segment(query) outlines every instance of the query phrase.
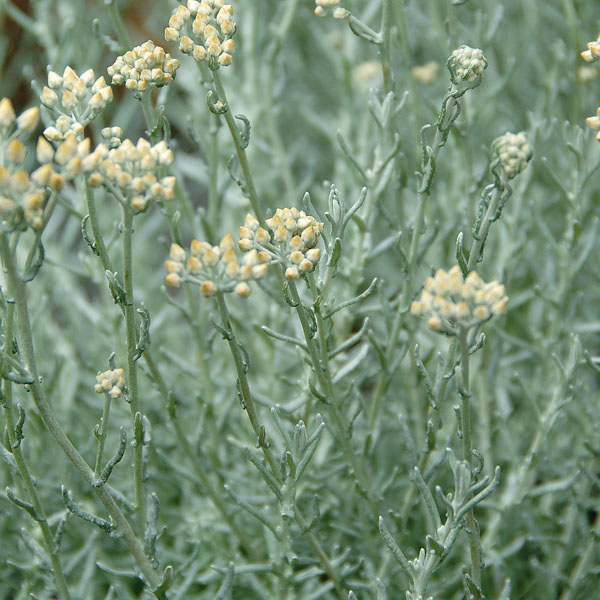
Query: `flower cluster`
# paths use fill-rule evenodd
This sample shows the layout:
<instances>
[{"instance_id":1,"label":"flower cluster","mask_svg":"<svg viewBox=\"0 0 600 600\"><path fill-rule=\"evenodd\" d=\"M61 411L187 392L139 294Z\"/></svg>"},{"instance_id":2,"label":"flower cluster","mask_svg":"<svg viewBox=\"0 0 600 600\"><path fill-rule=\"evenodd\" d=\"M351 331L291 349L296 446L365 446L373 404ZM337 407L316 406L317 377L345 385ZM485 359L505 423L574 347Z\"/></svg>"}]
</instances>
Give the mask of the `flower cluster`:
<instances>
[{"instance_id":1,"label":"flower cluster","mask_svg":"<svg viewBox=\"0 0 600 600\"><path fill-rule=\"evenodd\" d=\"M600 35L599 33L597 40L587 43L587 50L581 52L581 56L586 62L590 63L595 62L600 60Z\"/></svg>"},{"instance_id":2,"label":"flower cluster","mask_svg":"<svg viewBox=\"0 0 600 600\"><path fill-rule=\"evenodd\" d=\"M36 149L36 157L41 166L31 174L31 178L39 187L48 187L53 190L60 190L66 182L82 172L83 161L90 152L90 141L88 137L79 142L74 131L69 131L56 149L43 137L39 137Z\"/></svg>"},{"instance_id":3,"label":"flower cluster","mask_svg":"<svg viewBox=\"0 0 600 600\"><path fill-rule=\"evenodd\" d=\"M283 260L286 267L285 274L286 278L294 280L299 278L300 274L312 271L322 255L320 249L316 247L320 235L323 230L323 224L297 208L287 208L283 209L277 209L275 215L265 222L273 234L273 242L277 245L279 250L278 254ZM240 228L240 245L243 239L251 239L252 227ZM255 236L259 233L259 229L255 229Z\"/></svg>"},{"instance_id":4,"label":"flower cluster","mask_svg":"<svg viewBox=\"0 0 600 600\"><path fill-rule=\"evenodd\" d=\"M170 259L165 262L167 273L165 280L166 285L170 287L179 287L183 281L188 281L199 285L201 294L207 298L218 292L229 292L233 291L241 297L248 297L251 291L247 281L262 278L266 274L271 257L265 252L259 252L255 249L244 254L240 263L235 248L235 243L231 234L227 234L221 240L219 246L212 246L208 243L194 239L191 244L189 257L184 249L176 244L171 244Z\"/></svg>"},{"instance_id":5,"label":"flower cluster","mask_svg":"<svg viewBox=\"0 0 600 600\"><path fill-rule=\"evenodd\" d=\"M62 141L68 132L72 131L79 137L83 136L84 127L101 112L113 98L112 88L106 84L104 77L95 78L94 71L90 69L86 71L79 77L71 67L66 67L62 76L52 71L48 72L48 86L44 87L40 97L41 102L57 117L54 125L44 129L44 136L51 141Z\"/></svg>"},{"instance_id":6,"label":"flower cluster","mask_svg":"<svg viewBox=\"0 0 600 600\"><path fill-rule=\"evenodd\" d=\"M173 161L173 154L164 141L160 142L153 146L147 140L140 138L135 146L131 140L126 139L116 147L110 149L102 143L83 160L83 169L89 176L89 184L95 187L103 185L121 202L129 205L135 213L144 211L152 201L171 200L174 196L176 180L175 176L158 177L157 172L163 167L169 166ZM106 135L110 136L115 133L111 127Z\"/></svg>"},{"instance_id":7,"label":"flower cluster","mask_svg":"<svg viewBox=\"0 0 600 600\"><path fill-rule=\"evenodd\" d=\"M412 301L410 308L411 314L426 318L428 326L431 330L448 334L456 334L458 328L468 328L481 323L494 316L499 316L505 314L508 300L504 286L496 281L485 283L479 275L473 271L464 280L459 266L455 265L447 272L441 269L436 272L435 276L427 279L419 300Z\"/></svg>"},{"instance_id":8,"label":"flower cluster","mask_svg":"<svg viewBox=\"0 0 600 600\"><path fill-rule=\"evenodd\" d=\"M173 81L180 63L161 47L149 40L141 45L135 47L121 56L118 56L116 60L107 70L113 85L120 85L124 84L127 89L142 92L152 86L161 87Z\"/></svg>"},{"instance_id":9,"label":"flower cluster","mask_svg":"<svg viewBox=\"0 0 600 600\"><path fill-rule=\"evenodd\" d=\"M114 399L121 397L122 394L125 387L125 371L121 368L97 373L95 389L96 393L106 393Z\"/></svg>"},{"instance_id":10,"label":"flower cluster","mask_svg":"<svg viewBox=\"0 0 600 600\"><path fill-rule=\"evenodd\" d=\"M198 62L206 60L211 69L217 69L221 66L229 66L232 61L232 55L235 50L235 44L232 38L236 30L236 25L233 19L233 7L222 0L188 0L187 6L179 5L169 21L169 25L165 30L165 39L170 42L179 41L179 47L182 52L190 55Z\"/></svg>"},{"instance_id":11,"label":"flower cluster","mask_svg":"<svg viewBox=\"0 0 600 600\"><path fill-rule=\"evenodd\" d=\"M596 138L600 142L600 106L597 110L597 116L588 117L586 120L588 126L594 131L598 131Z\"/></svg>"},{"instance_id":12,"label":"flower cluster","mask_svg":"<svg viewBox=\"0 0 600 600\"><path fill-rule=\"evenodd\" d=\"M334 18L341 19L345 18L348 14L347 10L339 6L340 0L315 0L316 6L314 10L314 14L320 17L326 16L330 12L330 10Z\"/></svg>"},{"instance_id":13,"label":"flower cluster","mask_svg":"<svg viewBox=\"0 0 600 600\"><path fill-rule=\"evenodd\" d=\"M533 152L527 141L527 137L525 132L520 132L516 134L508 132L503 135L495 139L492 143L492 151L498 158L502 167L510 180L525 169L533 154Z\"/></svg>"},{"instance_id":14,"label":"flower cluster","mask_svg":"<svg viewBox=\"0 0 600 600\"><path fill-rule=\"evenodd\" d=\"M465 81L472 84L478 83L482 76L484 69L487 68L488 62L481 49L475 49L465 45L462 45L453 51L448 61L448 66L454 83Z\"/></svg>"},{"instance_id":15,"label":"flower cluster","mask_svg":"<svg viewBox=\"0 0 600 600\"><path fill-rule=\"evenodd\" d=\"M45 195L44 190L39 188L23 167L27 157L27 150L19 138L30 134L36 127L39 120L39 110L35 108L28 109L17 117L9 99L3 98L0 102L0 218L3 226L12 230L20 224L23 220L33 228L39 228L42 222L41 217Z\"/></svg>"}]
</instances>

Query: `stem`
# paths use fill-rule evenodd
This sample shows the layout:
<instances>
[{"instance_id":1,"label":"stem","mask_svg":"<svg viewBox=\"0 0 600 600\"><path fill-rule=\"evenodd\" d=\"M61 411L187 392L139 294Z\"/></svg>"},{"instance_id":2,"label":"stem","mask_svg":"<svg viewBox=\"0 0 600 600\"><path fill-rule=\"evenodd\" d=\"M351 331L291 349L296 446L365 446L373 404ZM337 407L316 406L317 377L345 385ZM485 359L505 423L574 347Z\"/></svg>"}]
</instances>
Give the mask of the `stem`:
<instances>
[{"instance_id":1,"label":"stem","mask_svg":"<svg viewBox=\"0 0 600 600\"><path fill-rule=\"evenodd\" d=\"M15 460L19 474L29 502L34 508L37 516L36 520L41 530L44 546L52 568L53 577L60 597L64 600L70 600L70 594L58 555L54 547L54 540L42 505L23 455L21 451L20 440L16 438L15 425L12 404L12 382L4 379L4 397L1 403L5 415L7 436L11 452ZM12 353L13 328L14 320L14 304L7 301L4 319L4 359L8 359Z\"/></svg>"},{"instance_id":2,"label":"stem","mask_svg":"<svg viewBox=\"0 0 600 600\"><path fill-rule=\"evenodd\" d=\"M99 476L102 468L102 457L106 436L107 425L111 406L111 396L107 393L105 393L105 399L103 413L99 429L97 436L98 444L94 471L96 479Z\"/></svg>"},{"instance_id":3,"label":"stem","mask_svg":"<svg viewBox=\"0 0 600 600\"><path fill-rule=\"evenodd\" d=\"M287 0L284 13L279 24L275 27L268 53L265 89L265 106L264 111L269 127L269 133L273 147L273 157L277 162L278 168L282 178L286 195L291 198L295 195L294 179L289 161L277 122L276 113L274 106L274 82L276 61L285 38L291 26L299 4L299 0Z\"/></svg>"},{"instance_id":4,"label":"stem","mask_svg":"<svg viewBox=\"0 0 600 600\"><path fill-rule=\"evenodd\" d=\"M131 48L132 46L128 33L120 14L116 6L116 0L109 0L108 2L104 1L106 5L107 3L111 20L121 46L124 51Z\"/></svg>"},{"instance_id":5,"label":"stem","mask_svg":"<svg viewBox=\"0 0 600 600\"><path fill-rule=\"evenodd\" d=\"M250 422L255 434L259 439L261 426L247 378L239 346L235 338L233 329L223 292L217 292L215 296L222 324L228 334L227 339L234 360L242 397ZM314 534L307 529L306 522L294 499L293 504L296 520L307 540L321 561L330 579L334 584L341 600L346 600L346 595L341 587L331 563ZM261 444L261 448L273 475L280 486L282 483L280 471L276 465L270 449L266 444Z\"/></svg>"},{"instance_id":6,"label":"stem","mask_svg":"<svg viewBox=\"0 0 600 600\"><path fill-rule=\"evenodd\" d=\"M53 191L50 196L44 210L41 227L35 231L35 239L25 261L24 272L27 273L30 269L38 247L41 241L42 235L53 213L57 203L58 193L57 191Z\"/></svg>"},{"instance_id":7,"label":"stem","mask_svg":"<svg viewBox=\"0 0 600 600\"><path fill-rule=\"evenodd\" d=\"M254 212L261 226L266 228L266 224L263 210L258 197L249 165L247 155L243 146L240 134L230 109L225 90L220 77L219 70L215 70L212 74L218 98L226 105L227 109L223 116L230 131L234 144L240 165L245 181L248 196Z\"/></svg>"},{"instance_id":8,"label":"stem","mask_svg":"<svg viewBox=\"0 0 600 600\"><path fill-rule=\"evenodd\" d=\"M101 233L97 210L96 207L93 188L90 185L86 177L85 180L85 190L87 209L88 209L89 221L91 227L94 240L94 247L97 252L104 270L113 271L112 263L109 256Z\"/></svg>"},{"instance_id":9,"label":"stem","mask_svg":"<svg viewBox=\"0 0 600 600\"><path fill-rule=\"evenodd\" d=\"M151 94L153 89L149 88L141 94L141 104L148 131L152 144L156 144L160 137L160 130L155 132L156 126L156 119L155 110L152 104Z\"/></svg>"},{"instance_id":10,"label":"stem","mask_svg":"<svg viewBox=\"0 0 600 600\"><path fill-rule=\"evenodd\" d=\"M123 221L122 242L122 254L123 276L125 295L125 303L124 310L126 326L127 361L127 380L133 427L135 428L135 415L141 412L138 394L137 369L137 363L135 357L137 350L135 323L135 311L133 293L132 246L133 222L133 214L128 205L122 204ZM136 511L138 535L143 536L145 528L145 500L143 486L143 443L136 443L135 447L134 470Z\"/></svg>"},{"instance_id":11,"label":"stem","mask_svg":"<svg viewBox=\"0 0 600 600\"><path fill-rule=\"evenodd\" d=\"M500 175L501 179L501 187L496 187L492 195L478 234L478 239L473 240L467 266L468 271L472 271L480 259L480 255L488 236L489 230L496 214L498 207L506 182L506 174L502 168Z\"/></svg>"},{"instance_id":12,"label":"stem","mask_svg":"<svg viewBox=\"0 0 600 600\"><path fill-rule=\"evenodd\" d=\"M419 252L419 243L424 222L425 207L429 193L427 189L418 192L418 203L404 281L397 310L387 342L386 351L386 364L390 366L401 330L406 312L405 308L407 304L411 290L410 286L418 260ZM370 438L373 438L382 397L389 383L390 374L386 369L381 372L370 408L368 419L368 429ZM428 170L434 168L437 157L442 146L443 135L442 130L445 124L441 123L437 128L431 148L432 156L424 167L422 175L422 179L419 189L423 189L428 176ZM451 95L446 98L445 112L447 116L453 109L456 101Z\"/></svg>"},{"instance_id":13,"label":"stem","mask_svg":"<svg viewBox=\"0 0 600 600\"><path fill-rule=\"evenodd\" d=\"M62 449L69 460L87 483L91 486L94 481L94 473L83 457L69 439L56 418L45 396L38 373L24 282L19 278L5 232L0 234L0 256L6 273L9 293L13 296L17 310L19 344L26 366L33 381L30 387L34 401L44 425ZM158 588L161 583L161 578L145 555L143 547L127 520L119 508L106 486L92 488L111 516L118 531L122 533L125 541L143 575L152 589ZM156 597L162 600L166 597L161 594Z\"/></svg>"},{"instance_id":14,"label":"stem","mask_svg":"<svg viewBox=\"0 0 600 600\"><path fill-rule=\"evenodd\" d=\"M210 148L209 159L210 169L209 174L208 217L208 221L210 229L210 243L216 244L218 240L217 232L218 226L218 222L222 206L222 202L218 192L218 167L219 163L218 146L218 133L220 121L217 115L210 115L211 126L209 131L210 135Z\"/></svg>"},{"instance_id":15,"label":"stem","mask_svg":"<svg viewBox=\"0 0 600 600\"><path fill-rule=\"evenodd\" d=\"M462 409L461 411L462 429L463 460L471 466L473 453L472 444L471 417L469 382L469 368L470 350L467 338L467 329L461 326L459 334L459 341L461 353L461 359L462 387L459 392L462 400ZM481 547L480 542L479 529L474 516L474 508L467 512L465 520L467 533L469 538L469 542L471 558L471 574L473 581L478 588L481 589Z\"/></svg>"},{"instance_id":16,"label":"stem","mask_svg":"<svg viewBox=\"0 0 600 600\"><path fill-rule=\"evenodd\" d=\"M384 85L384 89L386 96L389 92L394 90L394 82L391 64L391 26L392 8L391 4L392 0L383 0L381 36L382 41L381 48L381 59Z\"/></svg>"},{"instance_id":17,"label":"stem","mask_svg":"<svg viewBox=\"0 0 600 600\"><path fill-rule=\"evenodd\" d=\"M367 495L368 503L376 520L379 513L371 498L371 491L362 465L359 461L355 451L347 436L348 426L342 414L335 392L328 359L325 335L324 321L319 311L316 311L317 325L320 345L315 344L310 323L293 280L288 280L289 287L303 331L311 360L314 372L317 377L321 391L327 399L329 408L337 429L338 439L341 443L354 474L356 482ZM309 278L309 284L313 293L313 299L317 300L317 291L313 276Z\"/></svg>"}]
</instances>

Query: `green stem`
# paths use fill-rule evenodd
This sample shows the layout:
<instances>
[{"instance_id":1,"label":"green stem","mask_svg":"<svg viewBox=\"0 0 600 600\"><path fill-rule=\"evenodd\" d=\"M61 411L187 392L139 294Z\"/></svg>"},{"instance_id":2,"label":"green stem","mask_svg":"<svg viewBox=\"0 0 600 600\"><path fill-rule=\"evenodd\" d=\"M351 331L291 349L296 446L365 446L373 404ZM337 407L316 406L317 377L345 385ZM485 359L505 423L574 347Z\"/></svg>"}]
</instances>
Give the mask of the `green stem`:
<instances>
[{"instance_id":1,"label":"green stem","mask_svg":"<svg viewBox=\"0 0 600 600\"><path fill-rule=\"evenodd\" d=\"M5 415L7 436L11 452L14 458L28 501L34 508L37 516L36 520L41 530L44 546L52 568L53 577L60 597L64 600L70 600L70 594L58 555L54 547L54 540L42 505L23 455L21 451L20 440L16 437L12 398L12 382L4 379L4 397L1 403ZM14 304L7 301L4 319L4 359L11 357L13 344Z\"/></svg>"},{"instance_id":2,"label":"green stem","mask_svg":"<svg viewBox=\"0 0 600 600\"><path fill-rule=\"evenodd\" d=\"M41 227L35 231L35 239L28 254L25 262L24 271L25 273L29 272L31 267L41 240L42 235L53 213L57 203L58 193L57 191L53 191L50 196L44 210Z\"/></svg>"},{"instance_id":3,"label":"green stem","mask_svg":"<svg viewBox=\"0 0 600 600\"><path fill-rule=\"evenodd\" d=\"M493 223L506 182L506 175L503 169L501 171L501 186L495 188L492 195L478 234L478 239L473 240L467 267L468 271L472 271L480 260L480 255L487 239L492 222Z\"/></svg>"},{"instance_id":4,"label":"green stem","mask_svg":"<svg viewBox=\"0 0 600 600\"><path fill-rule=\"evenodd\" d=\"M133 48L127 31L127 30L116 5L116 0L105 0L105 4L108 4L109 14L119 42L123 51Z\"/></svg>"},{"instance_id":5,"label":"green stem","mask_svg":"<svg viewBox=\"0 0 600 600\"><path fill-rule=\"evenodd\" d=\"M249 199L255 214L262 227L266 228L265 216L259 200L250 168L246 152L242 142L240 134L233 115L232 115L227 96L220 77L219 70L212 71L213 80L219 100L224 103L227 109L223 116L230 131L234 144L236 152L244 178Z\"/></svg>"},{"instance_id":6,"label":"green stem","mask_svg":"<svg viewBox=\"0 0 600 600\"><path fill-rule=\"evenodd\" d=\"M392 0L383 0L382 13L382 19L381 36L382 42L380 50L385 94L387 95L390 91L394 91L394 84L393 73L391 63L391 31L392 9Z\"/></svg>"},{"instance_id":7,"label":"green stem","mask_svg":"<svg viewBox=\"0 0 600 600\"><path fill-rule=\"evenodd\" d=\"M215 296L222 324L228 335L227 339L234 361L239 383L240 390L247 414L254 432L258 440L262 426L258 416L247 378L239 346L236 340L223 292L218 292ZM341 600L346 600L346 596L341 587L331 563L314 534L307 528L305 519L294 500L294 512L296 520L311 547L319 558L339 594ZM280 469L276 465L275 460L269 447L265 444L261 444L261 448L273 475L280 486L282 483Z\"/></svg>"},{"instance_id":8,"label":"green stem","mask_svg":"<svg viewBox=\"0 0 600 600\"><path fill-rule=\"evenodd\" d=\"M280 50L284 40L288 33L291 26L299 4L299 0L288 0L285 6L285 10L280 22L274 29L270 46L268 50L265 90L264 97L266 101L263 113L266 117L269 128L269 133L273 147L273 158L277 161L278 167L284 186L286 197L294 198L295 192L294 178L291 167L278 125L274 105L274 86L275 70Z\"/></svg>"},{"instance_id":9,"label":"green stem","mask_svg":"<svg viewBox=\"0 0 600 600\"><path fill-rule=\"evenodd\" d=\"M104 270L114 271L113 267L102 236L95 201L93 188L90 185L86 177L85 180L85 188L86 202L88 211L90 227L91 227L94 240L94 247L99 257Z\"/></svg>"},{"instance_id":10,"label":"green stem","mask_svg":"<svg viewBox=\"0 0 600 600\"><path fill-rule=\"evenodd\" d=\"M411 285L419 255L419 243L423 226L426 203L429 196L428 188L418 194L419 198L409 253L407 261L406 272L401 291L400 300L387 342L386 351L386 361L389 366L393 358L406 313L405 308L412 290ZM390 374L382 369L371 405L368 418L368 429L370 437L374 436L376 422L380 407L381 400L389 382ZM423 189L428 176L429 169L434 168L439 152L443 145L443 131L444 123L438 125L431 148L432 154L423 171L421 184L419 189ZM446 98L445 115L450 114L457 100L450 96Z\"/></svg>"},{"instance_id":11,"label":"green stem","mask_svg":"<svg viewBox=\"0 0 600 600\"><path fill-rule=\"evenodd\" d=\"M462 385L459 391L462 401L461 413L462 431L463 460L471 466L473 453L472 444L471 411L470 401L469 368L470 350L467 337L468 330L462 326L458 335L461 354L461 363ZM466 528L469 540L471 560L471 575L474 583L481 589L481 548L479 530L474 514L474 509L470 509L466 515Z\"/></svg>"},{"instance_id":12,"label":"green stem","mask_svg":"<svg viewBox=\"0 0 600 600\"><path fill-rule=\"evenodd\" d=\"M19 277L5 232L0 234L0 255L6 273L9 293L14 299L17 313L19 345L30 375L33 379L30 389L40 416L46 428L59 445L69 460L87 483L92 486L95 479L93 471L69 439L56 418L46 398L38 373L24 282ZM142 573L153 590L161 585L161 578L145 555L143 546L113 498L106 486L94 488L94 491L109 513L118 531L122 533L124 540ZM165 600L164 594L157 594L159 600Z\"/></svg>"},{"instance_id":13,"label":"green stem","mask_svg":"<svg viewBox=\"0 0 600 600\"><path fill-rule=\"evenodd\" d=\"M123 221L122 226L122 255L123 277L125 293L125 303L124 310L126 326L127 361L127 381L129 398L133 427L135 428L136 413L141 413L138 393L137 364L135 357L137 350L137 344L135 324L135 311L133 289L132 250L133 214L128 206L123 203L122 208ZM143 485L143 443L135 443L134 471L137 529L138 535L143 536L145 528L145 499Z\"/></svg>"},{"instance_id":14,"label":"green stem","mask_svg":"<svg viewBox=\"0 0 600 600\"><path fill-rule=\"evenodd\" d=\"M103 412L97 436L98 445L97 446L97 450L94 473L96 478L99 477L102 467L102 458L106 437L108 418L109 418L111 403L111 397L108 393L104 393L105 399Z\"/></svg>"},{"instance_id":15,"label":"green stem","mask_svg":"<svg viewBox=\"0 0 600 600\"><path fill-rule=\"evenodd\" d=\"M141 103L144 116L152 144L156 144L160 138L160 130L156 132L156 112L153 106L151 97L153 89L149 88L141 94Z\"/></svg>"},{"instance_id":16,"label":"green stem","mask_svg":"<svg viewBox=\"0 0 600 600\"><path fill-rule=\"evenodd\" d=\"M288 280L289 290L299 318L309 352L313 368L321 389L327 400L327 406L336 426L338 439L342 445L346 456L350 463L356 481L367 497L370 508L376 519L379 513L373 501L370 487L363 467L348 437L348 424L341 411L339 402L336 396L328 360L324 321L320 312L316 310L317 328L319 339L319 345L315 344L310 322L306 313L306 309L303 305L294 281ZM318 293L313 277L309 277L309 283L313 296L313 300L317 301Z\"/></svg>"},{"instance_id":17,"label":"green stem","mask_svg":"<svg viewBox=\"0 0 600 600\"><path fill-rule=\"evenodd\" d=\"M209 241L213 244L218 244L218 239L217 232L219 219L222 207L222 200L218 191L218 168L219 164L218 143L218 134L220 121L218 115L210 115L210 146L209 161L210 169L209 173L208 206L208 221L210 229L210 234Z\"/></svg>"}]
</instances>

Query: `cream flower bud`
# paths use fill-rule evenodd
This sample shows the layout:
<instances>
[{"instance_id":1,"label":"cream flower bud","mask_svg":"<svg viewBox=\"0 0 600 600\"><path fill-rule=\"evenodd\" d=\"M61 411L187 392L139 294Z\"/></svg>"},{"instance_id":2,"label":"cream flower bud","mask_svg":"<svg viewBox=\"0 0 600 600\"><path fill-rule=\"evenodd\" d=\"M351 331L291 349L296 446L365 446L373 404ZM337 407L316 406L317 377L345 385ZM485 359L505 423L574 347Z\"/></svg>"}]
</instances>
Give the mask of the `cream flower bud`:
<instances>
[{"instance_id":1,"label":"cream flower bud","mask_svg":"<svg viewBox=\"0 0 600 600\"><path fill-rule=\"evenodd\" d=\"M46 106L50 108L54 108L58 103L58 97L56 93L48 87L44 87L41 94L40 99L42 103Z\"/></svg>"},{"instance_id":2,"label":"cream flower bud","mask_svg":"<svg viewBox=\"0 0 600 600\"><path fill-rule=\"evenodd\" d=\"M39 121L39 110L36 106L23 112L17 119L17 128L19 133L31 133L36 127Z\"/></svg>"},{"instance_id":3,"label":"cream flower bud","mask_svg":"<svg viewBox=\"0 0 600 600\"><path fill-rule=\"evenodd\" d=\"M36 150L36 157L39 163L43 164L48 163L52 161L54 157L54 149L50 143L40 136L37 143Z\"/></svg>"},{"instance_id":4,"label":"cream flower bud","mask_svg":"<svg viewBox=\"0 0 600 600\"><path fill-rule=\"evenodd\" d=\"M235 286L234 291L237 295L243 298L247 298L250 294L251 293L251 289L249 285L245 282L240 282Z\"/></svg>"},{"instance_id":5,"label":"cream flower bud","mask_svg":"<svg viewBox=\"0 0 600 600\"><path fill-rule=\"evenodd\" d=\"M59 75L52 71L48 71L48 85L51 89L55 90L61 88L63 84L63 78Z\"/></svg>"}]
</instances>

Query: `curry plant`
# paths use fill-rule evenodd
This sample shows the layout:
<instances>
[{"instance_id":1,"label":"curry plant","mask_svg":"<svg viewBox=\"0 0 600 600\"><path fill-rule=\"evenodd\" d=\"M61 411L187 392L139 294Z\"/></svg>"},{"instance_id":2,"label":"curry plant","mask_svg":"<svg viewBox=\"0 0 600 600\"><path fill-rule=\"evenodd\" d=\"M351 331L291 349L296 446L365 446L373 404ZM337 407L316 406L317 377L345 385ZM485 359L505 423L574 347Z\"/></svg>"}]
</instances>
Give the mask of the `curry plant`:
<instances>
[{"instance_id":1,"label":"curry plant","mask_svg":"<svg viewBox=\"0 0 600 600\"><path fill-rule=\"evenodd\" d=\"M510 0L421 3L410 0L255 0L196 0L140 3L111 0L81 8L74 0L43 0L29 5L0 0L4 36L0 109L0 416L2 460L0 598L361 600L466 598L588 598L597 592L600 524L597 507L600 440L597 241L600 221L594 184L600 164L598 100L600 44L592 3L548 2L543 8Z\"/></svg>"}]
</instances>

